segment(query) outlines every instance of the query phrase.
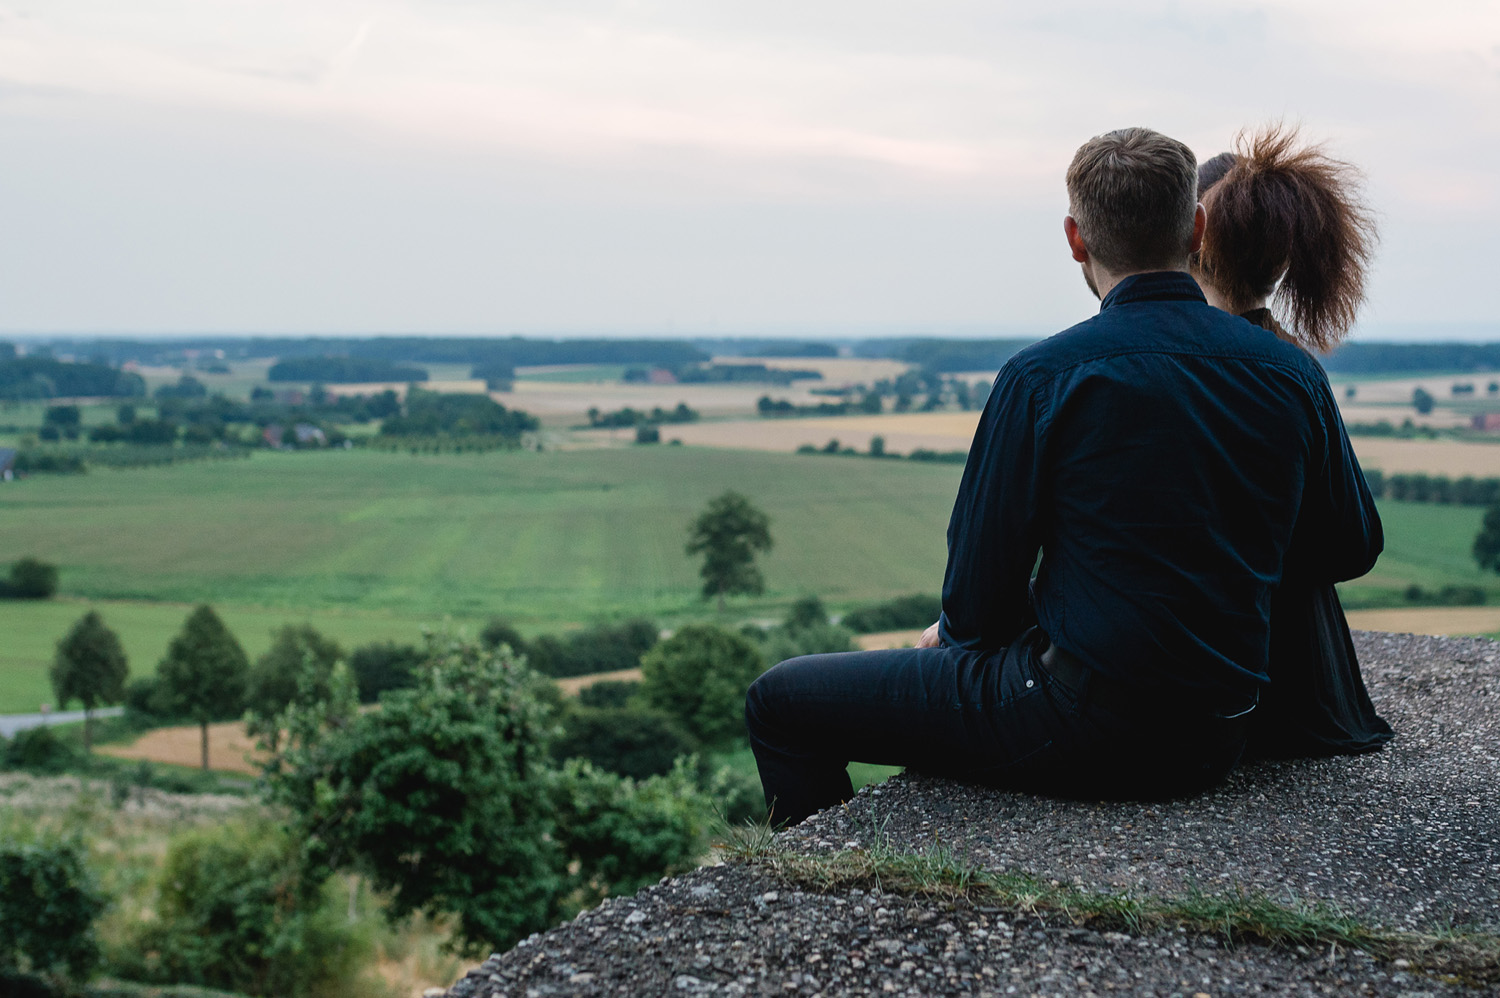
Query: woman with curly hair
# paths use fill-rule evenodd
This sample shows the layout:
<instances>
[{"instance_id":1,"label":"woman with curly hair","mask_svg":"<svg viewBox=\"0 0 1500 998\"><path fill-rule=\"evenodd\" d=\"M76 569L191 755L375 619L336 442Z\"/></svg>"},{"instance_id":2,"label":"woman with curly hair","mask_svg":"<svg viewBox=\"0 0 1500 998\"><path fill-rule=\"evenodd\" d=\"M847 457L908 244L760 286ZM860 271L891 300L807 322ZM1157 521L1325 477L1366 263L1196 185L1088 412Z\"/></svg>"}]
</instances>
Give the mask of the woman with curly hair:
<instances>
[{"instance_id":1,"label":"woman with curly hair","mask_svg":"<svg viewBox=\"0 0 1500 998\"><path fill-rule=\"evenodd\" d=\"M1361 201L1362 176L1351 165L1328 157L1319 146L1302 144L1294 128L1272 126L1236 140L1235 149L1206 161L1199 167L1199 196L1208 217L1202 247L1191 260L1193 274L1211 304L1242 317L1311 352L1328 353L1349 333L1364 297L1365 279L1377 236L1371 213ZM1300 553L1309 548L1294 535L1285 559L1284 576L1271 606L1270 682L1254 715L1247 755L1282 757L1355 753L1377 749L1394 735L1375 711L1361 679L1355 648L1334 585Z\"/></svg>"}]
</instances>

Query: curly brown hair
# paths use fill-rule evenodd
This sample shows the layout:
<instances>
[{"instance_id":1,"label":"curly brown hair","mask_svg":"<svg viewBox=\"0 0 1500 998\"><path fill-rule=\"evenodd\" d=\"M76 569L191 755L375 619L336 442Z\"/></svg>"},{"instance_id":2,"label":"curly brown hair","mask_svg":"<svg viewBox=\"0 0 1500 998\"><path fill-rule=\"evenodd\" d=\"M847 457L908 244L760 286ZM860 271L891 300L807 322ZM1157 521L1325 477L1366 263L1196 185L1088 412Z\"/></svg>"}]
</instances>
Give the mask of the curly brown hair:
<instances>
[{"instance_id":1,"label":"curly brown hair","mask_svg":"<svg viewBox=\"0 0 1500 998\"><path fill-rule=\"evenodd\" d=\"M1208 217L1202 248L1192 261L1195 270L1240 310L1273 294L1272 309L1289 339L1308 349L1327 353L1349 332L1365 296L1366 273L1378 238L1372 213L1363 201L1363 177L1353 165L1328 157L1320 146L1301 144L1296 129L1279 124L1236 136L1233 153L1216 156L1200 167L1200 197Z\"/></svg>"}]
</instances>

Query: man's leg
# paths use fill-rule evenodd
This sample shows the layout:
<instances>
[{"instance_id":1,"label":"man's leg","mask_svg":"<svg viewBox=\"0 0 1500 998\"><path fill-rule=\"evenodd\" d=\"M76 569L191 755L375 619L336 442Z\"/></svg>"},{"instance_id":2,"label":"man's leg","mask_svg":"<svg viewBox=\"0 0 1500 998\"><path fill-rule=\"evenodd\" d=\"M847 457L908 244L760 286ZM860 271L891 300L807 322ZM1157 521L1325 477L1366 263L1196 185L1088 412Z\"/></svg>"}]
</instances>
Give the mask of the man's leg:
<instances>
[{"instance_id":1,"label":"man's leg","mask_svg":"<svg viewBox=\"0 0 1500 998\"><path fill-rule=\"evenodd\" d=\"M949 648L911 649L805 656L776 665L756 681L747 695L747 725L773 821L796 823L817 810L850 798L852 790L845 766L851 761L907 766L933 772L1003 783L1013 776L1029 781L1057 755L1072 755L1089 736L1071 692L1036 667L1034 630L1005 650L972 652Z\"/></svg>"}]
</instances>

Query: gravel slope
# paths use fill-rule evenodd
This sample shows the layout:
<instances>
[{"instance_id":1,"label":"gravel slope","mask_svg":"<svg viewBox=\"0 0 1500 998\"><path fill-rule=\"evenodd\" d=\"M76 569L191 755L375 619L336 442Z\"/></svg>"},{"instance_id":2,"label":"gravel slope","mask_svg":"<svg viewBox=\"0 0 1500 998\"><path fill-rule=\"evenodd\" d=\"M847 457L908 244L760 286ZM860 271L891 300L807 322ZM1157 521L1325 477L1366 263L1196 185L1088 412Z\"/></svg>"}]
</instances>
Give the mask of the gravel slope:
<instances>
[{"instance_id":1,"label":"gravel slope","mask_svg":"<svg viewBox=\"0 0 1500 998\"><path fill-rule=\"evenodd\" d=\"M1159 804L1069 802L1011 794L915 776L899 777L782 835L785 845L810 854L871 841L876 827L896 845L922 850L937 840L987 870L1020 871L1092 888L1172 895L1194 885L1212 891L1235 886L1283 897L1331 901L1372 924L1427 931L1456 923L1500 933L1500 647L1492 642L1365 633L1356 636L1372 696L1399 736L1373 756L1248 766L1211 794ZM1473 989L1384 964L1350 951L1289 951L1249 944L1227 951L1213 940L1169 932L1103 933L1016 912L849 890L817 895L796 890L752 865L708 867L605 905L488 961L449 990L453 998L573 995L1031 995L1464 995L1500 995L1498 987Z\"/></svg>"}]
</instances>

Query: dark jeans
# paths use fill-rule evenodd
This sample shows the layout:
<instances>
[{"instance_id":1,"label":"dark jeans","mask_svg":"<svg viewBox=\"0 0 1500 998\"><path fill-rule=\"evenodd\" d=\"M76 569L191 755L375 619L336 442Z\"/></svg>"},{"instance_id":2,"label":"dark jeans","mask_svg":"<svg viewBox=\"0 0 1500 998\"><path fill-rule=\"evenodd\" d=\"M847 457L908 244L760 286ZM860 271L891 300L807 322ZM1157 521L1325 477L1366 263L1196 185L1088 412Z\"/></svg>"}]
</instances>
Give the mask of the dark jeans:
<instances>
[{"instance_id":1,"label":"dark jeans","mask_svg":"<svg viewBox=\"0 0 1500 998\"><path fill-rule=\"evenodd\" d=\"M804 656L782 662L757 679L747 695L746 719L768 806L776 822L796 823L817 810L849 799L853 790L845 767L851 761L901 766L970 781L1056 795L1089 798L1159 798L1194 792L1218 782L1232 769L1244 748L1246 717L1225 718L1204 705L1190 705L1151 693L1102 696L1087 675L1076 690L1045 671L1038 658L1048 644L1047 636L1034 627L1009 647L986 652L951 648L905 649Z\"/></svg>"}]
</instances>

